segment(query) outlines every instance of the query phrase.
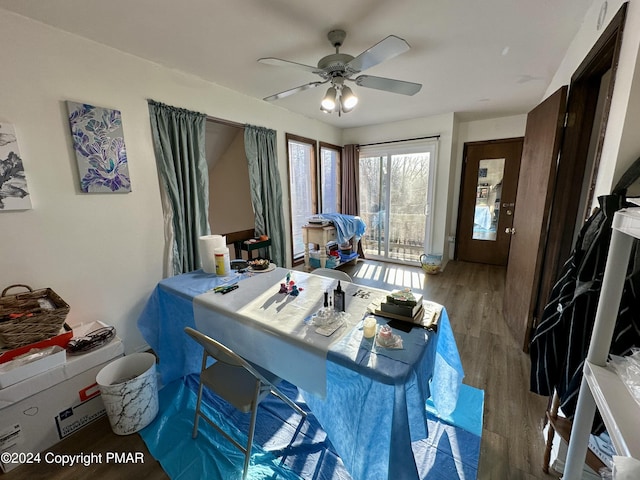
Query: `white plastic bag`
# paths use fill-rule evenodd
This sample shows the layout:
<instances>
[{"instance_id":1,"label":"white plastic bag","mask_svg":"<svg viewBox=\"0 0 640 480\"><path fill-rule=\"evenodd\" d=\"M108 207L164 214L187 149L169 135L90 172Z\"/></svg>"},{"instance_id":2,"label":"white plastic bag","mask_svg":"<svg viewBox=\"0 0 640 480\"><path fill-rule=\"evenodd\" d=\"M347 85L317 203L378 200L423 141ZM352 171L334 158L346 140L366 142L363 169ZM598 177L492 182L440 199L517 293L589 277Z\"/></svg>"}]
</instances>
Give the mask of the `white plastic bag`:
<instances>
[{"instance_id":1,"label":"white plastic bag","mask_svg":"<svg viewBox=\"0 0 640 480\"><path fill-rule=\"evenodd\" d=\"M633 347L631 355L623 357L615 356L611 356L610 362L613 366L616 372L621 379L636 402L640 405L640 349Z\"/></svg>"}]
</instances>

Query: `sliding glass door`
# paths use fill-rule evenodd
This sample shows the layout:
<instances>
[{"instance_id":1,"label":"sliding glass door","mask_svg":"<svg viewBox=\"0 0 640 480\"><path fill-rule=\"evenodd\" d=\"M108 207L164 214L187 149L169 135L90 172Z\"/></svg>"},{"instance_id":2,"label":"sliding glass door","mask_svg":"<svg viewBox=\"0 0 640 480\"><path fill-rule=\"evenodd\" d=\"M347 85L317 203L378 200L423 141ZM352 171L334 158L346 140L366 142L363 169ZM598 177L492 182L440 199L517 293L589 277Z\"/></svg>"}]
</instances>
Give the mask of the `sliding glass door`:
<instances>
[{"instance_id":1,"label":"sliding glass door","mask_svg":"<svg viewBox=\"0 0 640 480\"><path fill-rule=\"evenodd\" d=\"M369 258L386 260L403 263L417 262L423 253L431 253L431 208L437 141L419 141L396 143L361 148L359 160L360 214L368 227L363 242L364 253Z\"/></svg>"}]
</instances>

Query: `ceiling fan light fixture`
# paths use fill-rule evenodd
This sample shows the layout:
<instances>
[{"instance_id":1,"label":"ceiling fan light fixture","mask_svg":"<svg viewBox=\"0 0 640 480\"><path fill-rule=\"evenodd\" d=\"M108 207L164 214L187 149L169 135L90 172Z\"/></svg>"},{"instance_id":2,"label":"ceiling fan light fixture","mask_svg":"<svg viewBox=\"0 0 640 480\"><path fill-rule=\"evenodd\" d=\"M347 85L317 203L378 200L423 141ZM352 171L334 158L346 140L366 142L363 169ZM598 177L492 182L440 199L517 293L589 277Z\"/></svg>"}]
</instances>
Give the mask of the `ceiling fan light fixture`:
<instances>
[{"instance_id":1,"label":"ceiling fan light fixture","mask_svg":"<svg viewBox=\"0 0 640 480\"><path fill-rule=\"evenodd\" d=\"M342 110L345 112L349 112L356 106L358 102L358 98L352 91L348 86L344 86L342 89L340 101L341 101Z\"/></svg>"},{"instance_id":2,"label":"ceiling fan light fixture","mask_svg":"<svg viewBox=\"0 0 640 480\"><path fill-rule=\"evenodd\" d=\"M327 91L321 103L321 110L328 112L332 112L336 106L336 94L337 96L336 88L332 86Z\"/></svg>"},{"instance_id":3,"label":"ceiling fan light fixture","mask_svg":"<svg viewBox=\"0 0 640 480\"><path fill-rule=\"evenodd\" d=\"M362 72L409 50L410 46L405 40L394 35L390 35L355 57L348 54L340 53L340 49L347 34L342 30L333 30L326 36L335 49L335 53L322 57L315 66L307 65L272 57L259 58L258 62L270 65L296 68L320 76L321 80L289 89L271 96L265 97L266 101L277 100L311 88L330 83L330 87L321 101L320 110L326 113L336 113L340 115L351 111L359 103L359 99L349 87L345 86L345 81L350 81L361 87L374 89L404 95L413 95L419 92L422 86L421 84L394 79L360 74Z\"/></svg>"}]
</instances>

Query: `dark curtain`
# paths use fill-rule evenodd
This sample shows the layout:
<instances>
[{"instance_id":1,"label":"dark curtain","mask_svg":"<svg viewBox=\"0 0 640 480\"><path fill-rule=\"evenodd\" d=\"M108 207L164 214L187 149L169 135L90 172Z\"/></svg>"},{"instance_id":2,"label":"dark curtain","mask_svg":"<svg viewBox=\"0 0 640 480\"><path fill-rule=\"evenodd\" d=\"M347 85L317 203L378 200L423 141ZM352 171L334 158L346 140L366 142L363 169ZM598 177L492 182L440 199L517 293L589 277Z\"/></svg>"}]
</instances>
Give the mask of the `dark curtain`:
<instances>
[{"instance_id":1,"label":"dark curtain","mask_svg":"<svg viewBox=\"0 0 640 480\"><path fill-rule=\"evenodd\" d=\"M205 129L206 115L166 105L152 100L148 100L151 126L155 154L162 190L165 221L165 239L168 245L165 261L165 275L170 276L192 271L200 268L200 260L198 252L198 237L211 233L208 218L208 169L205 153Z\"/></svg>"},{"instance_id":2,"label":"dark curtain","mask_svg":"<svg viewBox=\"0 0 640 480\"><path fill-rule=\"evenodd\" d=\"M350 144L343 147L341 165L341 180L342 214L359 216L359 145ZM360 258L365 258L361 242L362 241L358 241L357 250Z\"/></svg>"}]
</instances>

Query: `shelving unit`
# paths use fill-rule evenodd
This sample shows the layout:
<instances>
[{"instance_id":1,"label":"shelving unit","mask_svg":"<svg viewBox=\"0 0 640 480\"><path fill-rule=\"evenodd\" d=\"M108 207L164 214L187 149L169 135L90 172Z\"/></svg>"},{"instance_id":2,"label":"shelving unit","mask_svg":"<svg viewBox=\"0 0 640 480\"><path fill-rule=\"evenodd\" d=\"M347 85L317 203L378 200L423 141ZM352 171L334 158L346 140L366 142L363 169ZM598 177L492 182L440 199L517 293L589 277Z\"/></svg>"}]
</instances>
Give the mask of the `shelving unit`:
<instances>
[{"instance_id":1,"label":"shelving unit","mask_svg":"<svg viewBox=\"0 0 640 480\"><path fill-rule=\"evenodd\" d=\"M588 383L596 404L605 423L616 452L620 455L629 456L640 459L640 407L630 394L627 388L614 370L609 367L600 367L587 362L584 372L585 377Z\"/></svg>"},{"instance_id":2,"label":"shelving unit","mask_svg":"<svg viewBox=\"0 0 640 480\"><path fill-rule=\"evenodd\" d=\"M612 225L613 231L590 345L585 365L566 461L563 480L580 480L588 445L588 439L596 407L600 412L617 454L640 459L640 407L631 396L626 387L617 375L606 363L614 330L632 245L634 239L640 239L640 208L629 208L616 212Z\"/></svg>"}]
</instances>

